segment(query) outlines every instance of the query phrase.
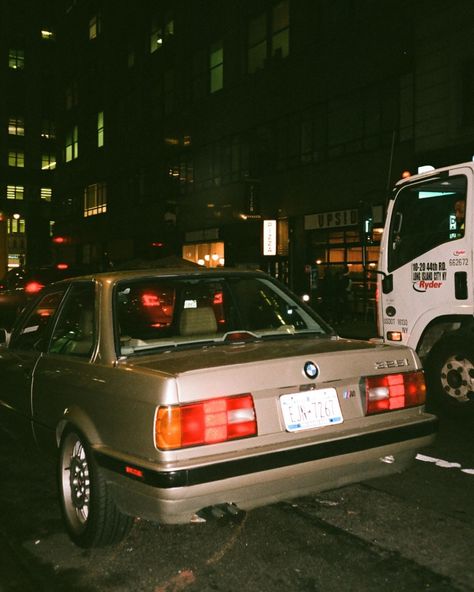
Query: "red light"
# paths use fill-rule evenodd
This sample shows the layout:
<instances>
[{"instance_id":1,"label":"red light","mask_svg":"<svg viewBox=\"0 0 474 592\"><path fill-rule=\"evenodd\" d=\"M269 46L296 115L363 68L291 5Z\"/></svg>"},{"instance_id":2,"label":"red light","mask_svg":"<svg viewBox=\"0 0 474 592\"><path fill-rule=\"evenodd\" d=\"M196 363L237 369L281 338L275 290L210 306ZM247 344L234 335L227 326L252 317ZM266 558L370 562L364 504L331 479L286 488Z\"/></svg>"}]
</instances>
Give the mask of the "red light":
<instances>
[{"instance_id":1,"label":"red light","mask_svg":"<svg viewBox=\"0 0 474 592\"><path fill-rule=\"evenodd\" d=\"M165 245L161 242L156 241L151 243L152 246L155 247L160 248L158 247L162 247Z\"/></svg>"},{"instance_id":2,"label":"red light","mask_svg":"<svg viewBox=\"0 0 474 592\"><path fill-rule=\"evenodd\" d=\"M416 371L414 372L365 377L367 415L392 410L421 405L425 403L426 393L426 389L423 371Z\"/></svg>"},{"instance_id":3,"label":"red light","mask_svg":"<svg viewBox=\"0 0 474 592\"><path fill-rule=\"evenodd\" d=\"M26 293L30 294L34 294L38 292L43 288L44 288L44 284L34 281L33 281L26 284L24 289Z\"/></svg>"},{"instance_id":4,"label":"red light","mask_svg":"<svg viewBox=\"0 0 474 592\"><path fill-rule=\"evenodd\" d=\"M253 399L250 394L214 399L178 406L162 407L158 410L155 427L155 441L158 448L163 449L173 449L215 443L257 435L257 427Z\"/></svg>"},{"instance_id":5,"label":"red light","mask_svg":"<svg viewBox=\"0 0 474 592\"><path fill-rule=\"evenodd\" d=\"M134 467L128 466L127 467L126 465L125 470L126 473L136 477L143 478L143 471L140 470Z\"/></svg>"},{"instance_id":6,"label":"red light","mask_svg":"<svg viewBox=\"0 0 474 592\"><path fill-rule=\"evenodd\" d=\"M404 170L402 173L402 178L405 179L411 177L411 172L408 170Z\"/></svg>"},{"instance_id":7,"label":"red light","mask_svg":"<svg viewBox=\"0 0 474 592\"><path fill-rule=\"evenodd\" d=\"M143 306L148 307L155 307L160 306L160 301L157 295L153 293L144 293L141 295L141 299Z\"/></svg>"},{"instance_id":8,"label":"red light","mask_svg":"<svg viewBox=\"0 0 474 592\"><path fill-rule=\"evenodd\" d=\"M65 237L59 236L55 236L57 237L53 237L52 242L56 244L62 244L66 242L66 241Z\"/></svg>"},{"instance_id":9,"label":"red light","mask_svg":"<svg viewBox=\"0 0 474 592\"><path fill-rule=\"evenodd\" d=\"M218 305L223 304L223 293L221 292L216 292L214 296L213 303L214 305Z\"/></svg>"},{"instance_id":10,"label":"red light","mask_svg":"<svg viewBox=\"0 0 474 592\"><path fill-rule=\"evenodd\" d=\"M69 265L66 263L58 263L56 266L57 269L60 270L65 270L69 268Z\"/></svg>"}]
</instances>

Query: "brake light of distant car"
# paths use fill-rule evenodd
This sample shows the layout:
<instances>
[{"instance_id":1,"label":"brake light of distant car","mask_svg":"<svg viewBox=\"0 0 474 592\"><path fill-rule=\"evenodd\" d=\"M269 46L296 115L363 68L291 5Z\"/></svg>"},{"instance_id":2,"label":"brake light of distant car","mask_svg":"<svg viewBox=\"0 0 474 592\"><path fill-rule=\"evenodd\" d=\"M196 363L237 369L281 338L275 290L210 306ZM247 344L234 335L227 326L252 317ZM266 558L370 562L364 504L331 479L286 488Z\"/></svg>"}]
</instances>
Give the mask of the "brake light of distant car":
<instances>
[{"instance_id":1,"label":"brake light of distant car","mask_svg":"<svg viewBox=\"0 0 474 592\"><path fill-rule=\"evenodd\" d=\"M43 288L44 288L44 284L41 283L36 281L30 281L32 282L28 282L25 286L24 291L29 294L34 294L38 292Z\"/></svg>"},{"instance_id":2,"label":"brake light of distant car","mask_svg":"<svg viewBox=\"0 0 474 592\"><path fill-rule=\"evenodd\" d=\"M161 302L157 295L153 293L144 293L141 295L141 299L143 306L148 307L155 307L160 306Z\"/></svg>"},{"instance_id":3,"label":"brake light of distant car","mask_svg":"<svg viewBox=\"0 0 474 592\"><path fill-rule=\"evenodd\" d=\"M257 435L257 424L252 394L244 394L242 395L216 398L182 405L159 407L156 414L155 425L155 444L157 448L166 450L218 443Z\"/></svg>"},{"instance_id":4,"label":"brake light of distant car","mask_svg":"<svg viewBox=\"0 0 474 592\"><path fill-rule=\"evenodd\" d=\"M371 414L421 405L425 403L426 395L426 388L423 370L414 372L402 373L365 377L366 401L367 414Z\"/></svg>"},{"instance_id":5,"label":"brake light of distant car","mask_svg":"<svg viewBox=\"0 0 474 592\"><path fill-rule=\"evenodd\" d=\"M69 267L70 266L66 263L58 263L56 266L57 269L60 270L67 270Z\"/></svg>"}]
</instances>

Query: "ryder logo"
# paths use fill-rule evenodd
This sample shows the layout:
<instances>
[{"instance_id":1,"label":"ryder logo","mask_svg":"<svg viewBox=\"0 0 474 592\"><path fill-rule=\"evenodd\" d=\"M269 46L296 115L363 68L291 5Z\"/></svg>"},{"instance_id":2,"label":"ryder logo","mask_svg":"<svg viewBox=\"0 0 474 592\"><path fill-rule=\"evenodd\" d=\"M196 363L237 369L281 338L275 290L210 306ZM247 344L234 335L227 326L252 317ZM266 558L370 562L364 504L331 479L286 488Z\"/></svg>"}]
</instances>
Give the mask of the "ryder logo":
<instances>
[{"instance_id":1,"label":"ryder logo","mask_svg":"<svg viewBox=\"0 0 474 592\"><path fill-rule=\"evenodd\" d=\"M413 283L413 289L418 292L427 292L428 290L441 288L444 282L431 280L429 281L424 280L420 280L418 281Z\"/></svg>"}]
</instances>

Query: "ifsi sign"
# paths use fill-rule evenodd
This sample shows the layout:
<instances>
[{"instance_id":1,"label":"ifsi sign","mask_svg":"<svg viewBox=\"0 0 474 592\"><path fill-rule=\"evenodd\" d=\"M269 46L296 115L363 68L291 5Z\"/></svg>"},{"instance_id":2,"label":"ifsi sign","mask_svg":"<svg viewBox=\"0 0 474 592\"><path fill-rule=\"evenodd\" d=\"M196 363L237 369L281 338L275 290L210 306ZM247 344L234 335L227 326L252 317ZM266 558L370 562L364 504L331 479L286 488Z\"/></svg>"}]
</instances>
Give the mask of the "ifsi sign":
<instances>
[{"instance_id":1,"label":"ifsi sign","mask_svg":"<svg viewBox=\"0 0 474 592\"><path fill-rule=\"evenodd\" d=\"M349 209L347 210L334 211L308 215L306 215L304 220L305 226L305 230L312 230L328 228L333 228L347 226L352 226L358 224L358 209Z\"/></svg>"},{"instance_id":2,"label":"ifsi sign","mask_svg":"<svg viewBox=\"0 0 474 592\"><path fill-rule=\"evenodd\" d=\"M276 220L263 220L263 256L272 256L276 255L277 245L277 224Z\"/></svg>"}]
</instances>

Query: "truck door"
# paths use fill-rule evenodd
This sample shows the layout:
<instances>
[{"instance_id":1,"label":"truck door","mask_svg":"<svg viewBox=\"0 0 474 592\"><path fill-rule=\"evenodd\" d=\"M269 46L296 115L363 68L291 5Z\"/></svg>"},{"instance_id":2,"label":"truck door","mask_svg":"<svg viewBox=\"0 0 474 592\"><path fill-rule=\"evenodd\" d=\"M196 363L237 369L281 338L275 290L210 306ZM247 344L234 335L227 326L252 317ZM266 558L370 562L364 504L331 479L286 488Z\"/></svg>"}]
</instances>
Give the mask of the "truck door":
<instances>
[{"instance_id":1,"label":"truck door","mask_svg":"<svg viewBox=\"0 0 474 592\"><path fill-rule=\"evenodd\" d=\"M382 270L388 275L382 282L380 293L379 326L386 342L402 342L416 348L423 331L432 320L450 315L472 315L473 310L472 277L472 230L473 205L467 196L472 195L472 170L467 167L456 167L430 176L415 177L400 184L389 209L381 253Z\"/></svg>"}]
</instances>

